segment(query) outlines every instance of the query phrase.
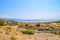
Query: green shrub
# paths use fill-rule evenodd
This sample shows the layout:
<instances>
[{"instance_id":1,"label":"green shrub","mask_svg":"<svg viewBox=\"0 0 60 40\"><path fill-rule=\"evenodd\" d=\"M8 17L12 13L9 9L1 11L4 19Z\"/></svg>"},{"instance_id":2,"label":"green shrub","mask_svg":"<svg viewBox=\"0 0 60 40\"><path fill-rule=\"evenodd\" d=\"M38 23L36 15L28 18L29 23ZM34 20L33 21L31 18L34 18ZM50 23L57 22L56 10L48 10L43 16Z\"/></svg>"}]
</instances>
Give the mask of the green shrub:
<instances>
[{"instance_id":1,"label":"green shrub","mask_svg":"<svg viewBox=\"0 0 60 40\"><path fill-rule=\"evenodd\" d=\"M24 25L27 26L28 26L28 24Z\"/></svg>"},{"instance_id":2,"label":"green shrub","mask_svg":"<svg viewBox=\"0 0 60 40\"><path fill-rule=\"evenodd\" d=\"M34 34L34 31L30 30L32 29L27 29L20 32L24 33L22 34L26 34L30 35Z\"/></svg>"},{"instance_id":3,"label":"green shrub","mask_svg":"<svg viewBox=\"0 0 60 40\"><path fill-rule=\"evenodd\" d=\"M40 27L40 24L36 24L37 27Z\"/></svg>"},{"instance_id":4,"label":"green shrub","mask_svg":"<svg viewBox=\"0 0 60 40\"><path fill-rule=\"evenodd\" d=\"M4 22L0 21L0 26L4 26Z\"/></svg>"},{"instance_id":5,"label":"green shrub","mask_svg":"<svg viewBox=\"0 0 60 40\"><path fill-rule=\"evenodd\" d=\"M33 29L33 27L31 26L27 26L24 28L29 29Z\"/></svg>"}]
</instances>

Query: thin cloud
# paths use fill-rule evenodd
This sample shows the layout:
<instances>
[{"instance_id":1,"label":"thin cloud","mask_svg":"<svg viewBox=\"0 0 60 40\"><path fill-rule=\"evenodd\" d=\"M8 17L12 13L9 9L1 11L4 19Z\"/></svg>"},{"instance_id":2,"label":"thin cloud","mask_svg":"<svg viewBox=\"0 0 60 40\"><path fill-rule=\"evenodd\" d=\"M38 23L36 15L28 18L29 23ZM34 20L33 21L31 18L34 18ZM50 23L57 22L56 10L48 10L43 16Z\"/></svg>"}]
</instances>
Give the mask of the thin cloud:
<instances>
[{"instance_id":1,"label":"thin cloud","mask_svg":"<svg viewBox=\"0 0 60 40\"><path fill-rule=\"evenodd\" d=\"M46 19L44 20L49 19L54 19L57 14L55 13L51 13L47 14L42 14L38 17L41 19Z\"/></svg>"},{"instance_id":2,"label":"thin cloud","mask_svg":"<svg viewBox=\"0 0 60 40\"><path fill-rule=\"evenodd\" d=\"M13 18L7 15L0 15L0 18Z\"/></svg>"},{"instance_id":3,"label":"thin cloud","mask_svg":"<svg viewBox=\"0 0 60 40\"><path fill-rule=\"evenodd\" d=\"M55 13L43 13L39 14L40 13L36 14L32 15L34 16L29 15L31 16L25 16L21 18L28 19L45 19L45 20L49 19L53 19L58 15Z\"/></svg>"}]
</instances>

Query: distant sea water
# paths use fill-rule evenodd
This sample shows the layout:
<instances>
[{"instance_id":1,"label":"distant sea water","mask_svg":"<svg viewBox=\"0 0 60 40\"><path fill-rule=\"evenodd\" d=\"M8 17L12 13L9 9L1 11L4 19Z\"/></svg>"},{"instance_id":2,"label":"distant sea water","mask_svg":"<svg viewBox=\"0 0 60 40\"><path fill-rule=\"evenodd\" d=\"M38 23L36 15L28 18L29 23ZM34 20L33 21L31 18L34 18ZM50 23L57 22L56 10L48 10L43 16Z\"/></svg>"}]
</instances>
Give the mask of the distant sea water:
<instances>
[{"instance_id":1,"label":"distant sea water","mask_svg":"<svg viewBox=\"0 0 60 40\"><path fill-rule=\"evenodd\" d=\"M53 22L51 21L18 21L21 22Z\"/></svg>"},{"instance_id":2,"label":"distant sea water","mask_svg":"<svg viewBox=\"0 0 60 40\"><path fill-rule=\"evenodd\" d=\"M52 22L57 20L48 19L50 20L34 20L36 19L30 20L26 20L20 19L8 18L4 18L4 20L11 20L19 22Z\"/></svg>"}]
</instances>

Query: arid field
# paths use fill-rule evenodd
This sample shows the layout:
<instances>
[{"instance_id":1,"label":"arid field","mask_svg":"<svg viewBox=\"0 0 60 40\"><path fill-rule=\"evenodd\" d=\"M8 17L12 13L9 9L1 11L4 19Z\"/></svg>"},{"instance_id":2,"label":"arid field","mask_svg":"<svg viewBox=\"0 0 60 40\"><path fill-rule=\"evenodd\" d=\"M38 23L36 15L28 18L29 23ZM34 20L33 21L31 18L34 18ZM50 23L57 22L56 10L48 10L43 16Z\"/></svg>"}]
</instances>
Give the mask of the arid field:
<instances>
[{"instance_id":1,"label":"arid field","mask_svg":"<svg viewBox=\"0 0 60 40\"><path fill-rule=\"evenodd\" d=\"M17 22L6 20L8 21L0 19L0 40L60 40L60 23L58 22L52 22L38 23L29 23L21 22Z\"/></svg>"},{"instance_id":2,"label":"arid field","mask_svg":"<svg viewBox=\"0 0 60 40\"><path fill-rule=\"evenodd\" d=\"M17 30L14 28L10 28L10 26L0 26L0 40L60 40L60 36L58 35L57 35L50 33L39 32L38 34L36 31L36 33L32 35L24 34L19 30ZM14 27L18 27L16 26L11 26Z\"/></svg>"}]
</instances>

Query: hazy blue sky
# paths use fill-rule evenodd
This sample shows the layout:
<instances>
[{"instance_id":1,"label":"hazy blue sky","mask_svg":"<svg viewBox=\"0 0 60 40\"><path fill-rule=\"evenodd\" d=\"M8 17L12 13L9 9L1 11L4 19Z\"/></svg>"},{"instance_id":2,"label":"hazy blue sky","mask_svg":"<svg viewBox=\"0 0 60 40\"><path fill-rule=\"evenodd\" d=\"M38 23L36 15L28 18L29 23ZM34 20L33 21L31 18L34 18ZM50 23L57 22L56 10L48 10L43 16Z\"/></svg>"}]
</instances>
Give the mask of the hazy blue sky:
<instances>
[{"instance_id":1,"label":"hazy blue sky","mask_svg":"<svg viewBox=\"0 0 60 40\"><path fill-rule=\"evenodd\" d=\"M10 18L14 18L27 19L60 19L60 0L0 0L0 17L3 17L1 18L5 17Z\"/></svg>"}]
</instances>

